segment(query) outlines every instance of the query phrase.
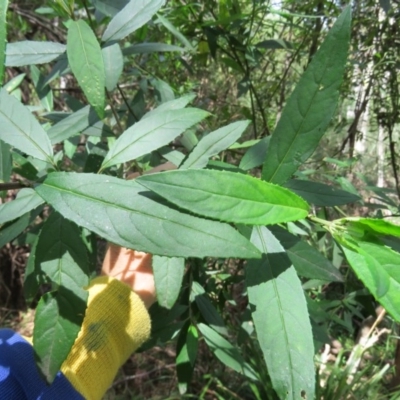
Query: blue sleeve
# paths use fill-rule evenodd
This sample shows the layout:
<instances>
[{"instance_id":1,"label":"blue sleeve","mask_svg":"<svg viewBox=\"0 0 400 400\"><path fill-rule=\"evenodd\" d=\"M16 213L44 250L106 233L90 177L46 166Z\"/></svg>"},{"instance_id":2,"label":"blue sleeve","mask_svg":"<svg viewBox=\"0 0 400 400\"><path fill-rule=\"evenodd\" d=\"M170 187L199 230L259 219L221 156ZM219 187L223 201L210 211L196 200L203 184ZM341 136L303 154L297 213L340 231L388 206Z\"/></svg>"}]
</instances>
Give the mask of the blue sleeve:
<instances>
[{"instance_id":1,"label":"blue sleeve","mask_svg":"<svg viewBox=\"0 0 400 400\"><path fill-rule=\"evenodd\" d=\"M44 380L40 376L35 364L33 348L29 343L18 334L9 329L0 329L0 398L10 400L84 400L83 396L78 392L74 388L61 372L58 373L53 383L48 386Z\"/></svg>"}]
</instances>

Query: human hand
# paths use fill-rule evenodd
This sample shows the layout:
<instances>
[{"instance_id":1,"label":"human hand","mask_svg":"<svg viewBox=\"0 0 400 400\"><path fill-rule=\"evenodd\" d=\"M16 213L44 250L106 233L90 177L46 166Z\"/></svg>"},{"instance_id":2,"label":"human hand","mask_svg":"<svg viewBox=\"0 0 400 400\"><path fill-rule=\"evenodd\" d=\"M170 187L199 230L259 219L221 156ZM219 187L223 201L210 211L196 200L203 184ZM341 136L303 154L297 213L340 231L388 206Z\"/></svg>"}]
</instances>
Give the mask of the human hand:
<instances>
[{"instance_id":1,"label":"human hand","mask_svg":"<svg viewBox=\"0 0 400 400\"><path fill-rule=\"evenodd\" d=\"M147 309L156 301L154 278L152 268L152 256L150 254L129 249L112 244L109 244L107 250L103 263L101 275L107 275L115 278L128 285L143 301Z\"/></svg>"}]
</instances>

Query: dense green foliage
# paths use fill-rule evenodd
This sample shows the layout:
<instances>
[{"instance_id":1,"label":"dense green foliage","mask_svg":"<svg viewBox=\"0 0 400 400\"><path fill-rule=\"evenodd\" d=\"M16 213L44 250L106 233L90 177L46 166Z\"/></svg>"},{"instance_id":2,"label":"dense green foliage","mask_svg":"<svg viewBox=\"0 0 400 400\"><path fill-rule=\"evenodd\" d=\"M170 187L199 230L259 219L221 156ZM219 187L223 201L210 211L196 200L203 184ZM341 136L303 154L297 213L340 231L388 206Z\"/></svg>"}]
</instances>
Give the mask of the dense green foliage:
<instances>
[{"instance_id":1,"label":"dense green foliage","mask_svg":"<svg viewBox=\"0 0 400 400\"><path fill-rule=\"evenodd\" d=\"M5 60L0 59L0 80L6 67L10 67L0 94L0 179L3 190L19 188L16 198L0 205L0 242L2 246L24 233L31 250L25 274L25 297L30 301L40 294L35 318L34 345L40 370L51 382L68 353L79 330L86 303L84 287L95 273L98 238L152 254L158 304L151 309L154 326L147 348L176 339L176 362L180 393L188 391L201 337L221 362L243 376L252 398L306 399L347 397L325 397L316 371L316 355L332 334L353 333L348 321L353 314L359 316L362 302L371 310L378 301L396 322L400 322L399 228L393 223L382 219L382 208L397 212L398 200L360 173L357 178L377 194L381 203L379 213L362 217L346 204L363 202L362 196L342 173L353 164L359 121L373 87L385 98L377 108L379 131L388 128L393 184L398 187L396 155L393 137L397 120L397 82L390 65L395 55L388 42L393 10L384 2L341 7L333 2L283 2L275 10L269 2L229 0L192 3L157 0L85 1L57 0L26 14L18 2L7 12L7 1L0 4L0 21L19 19L24 37L1 24L0 44L7 42ZM363 20L371 8L378 13L379 29L363 37ZM229 321L224 303L239 306L245 295L248 300L235 322ZM359 98L353 123L347 125L343 116L355 92ZM370 59L357 59L356 46L383 46ZM363 66L349 70L349 64L364 63L371 75L366 87L356 78ZM28 40L29 26L26 17L31 24L40 21L45 27ZM324 152L328 145L349 150L350 156ZM243 284L240 296L232 295L233 286ZM26 102L24 85L32 92ZM365 297L355 305L355 297Z\"/></svg>"}]
</instances>

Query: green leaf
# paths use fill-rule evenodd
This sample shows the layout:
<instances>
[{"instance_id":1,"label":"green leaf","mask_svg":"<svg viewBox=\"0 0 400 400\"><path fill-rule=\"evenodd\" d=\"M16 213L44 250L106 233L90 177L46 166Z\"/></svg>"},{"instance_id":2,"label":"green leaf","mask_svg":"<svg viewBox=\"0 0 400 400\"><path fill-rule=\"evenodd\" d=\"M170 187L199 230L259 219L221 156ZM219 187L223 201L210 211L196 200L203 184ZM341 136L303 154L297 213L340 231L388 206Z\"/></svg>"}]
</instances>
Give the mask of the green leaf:
<instances>
[{"instance_id":1,"label":"green leaf","mask_svg":"<svg viewBox=\"0 0 400 400\"><path fill-rule=\"evenodd\" d=\"M96 9L97 10L106 15L109 16L113 17L115 15L125 7L129 2L129 0L94 0L92 1Z\"/></svg>"},{"instance_id":2,"label":"green leaf","mask_svg":"<svg viewBox=\"0 0 400 400\"><path fill-rule=\"evenodd\" d=\"M19 41L21 42L8 43L6 49L6 61L5 65L8 67L16 67L37 64L41 64L51 62L65 52L66 46L60 43L43 41Z\"/></svg>"},{"instance_id":3,"label":"green leaf","mask_svg":"<svg viewBox=\"0 0 400 400\"><path fill-rule=\"evenodd\" d=\"M257 376L256 373L249 364L245 362L237 347L235 347L211 328L203 323L199 323L197 326L204 338L208 346L219 360L224 364L235 371L244 375L252 379L257 380Z\"/></svg>"},{"instance_id":4,"label":"green leaf","mask_svg":"<svg viewBox=\"0 0 400 400\"><path fill-rule=\"evenodd\" d=\"M259 252L242 236L235 230L228 225L202 219L178 212L159 203L135 181L126 181L108 176L103 176L96 174L85 174L63 173L57 172L49 175L43 183L35 188L39 195L43 198L65 217L111 241L122 246L159 255L174 257L203 257L207 256L252 258L259 256Z\"/></svg>"},{"instance_id":5,"label":"green leaf","mask_svg":"<svg viewBox=\"0 0 400 400\"><path fill-rule=\"evenodd\" d=\"M396 321L400 322L400 270L398 266L399 262L399 253L398 253L379 243L370 242L361 240L355 241L345 236L334 235L335 239L339 242L346 258L358 277L365 285L371 293L383 306L392 316Z\"/></svg>"},{"instance_id":6,"label":"green leaf","mask_svg":"<svg viewBox=\"0 0 400 400\"><path fill-rule=\"evenodd\" d=\"M26 75L27 74L23 73L16 76L9 81L4 85L4 89L6 89L8 93L11 93L20 86L24 79Z\"/></svg>"},{"instance_id":7,"label":"green leaf","mask_svg":"<svg viewBox=\"0 0 400 400\"><path fill-rule=\"evenodd\" d=\"M36 92L40 100L42 105L46 110L50 112L53 108L53 93L49 85L45 84L45 77L41 74L39 69L35 65L31 65L31 71L32 79L34 83Z\"/></svg>"},{"instance_id":8,"label":"green leaf","mask_svg":"<svg viewBox=\"0 0 400 400\"><path fill-rule=\"evenodd\" d=\"M351 9L349 5L339 17L305 72L296 87L283 110L282 115L271 138L262 173L262 179L275 183L281 184L291 177L294 172L311 156L324 133L335 111L339 94L339 90L343 77L346 62L350 36Z\"/></svg>"},{"instance_id":9,"label":"green leaf","mask_svg":"<svg viewBox=\"0 0 400 400\"><path fill-rule=\"evenodd\" d=\"M313 399L315 384L313 337L304 294L301 283L291 262L281 245L268 229L264 227L254 227L251 240L263 254L263 258L259 260L250 260L246 269L246 283L253 319L259 342L265 358L273 386L280 398L289 400L308 399Z\"/></svg>"},{"instance_id":10,"label":"green leaf","mask_svg":"<svg viewBox=\"0 0 400 400\"><path fill-rule=\"evenodd\" d=\"M16 199L0 205L0 224L13 220L34 209L40 205L44 202L42 198L32 189L28 188L25 188L20 190L16 198Z\"/></svg>"},{"instance_id":11,"label":"green leaf","mask_svg":"<svg viewBox=\"0 0 400 400\"><path fill-rule=\"evenodd\" d=\"M9 181L11 175L12 165L11 150L10 146L6 143L4 141L0 140L0 182L5 182ZM2 193L0 190L0 197Z\"/></svg>"},{"instance_id":12,"label":"green leaf","mask_svg":"<svg viewBox=\"0 0 400 400\"><path fill-rule=\"evenodd\" d=\"M53 381L61 365L66 358L79 332L86 305L85 301L76 294L72 294L65 288L61 288L56 292L46 293L40 300L36 309L33 336L33 342L37 360L41 372L49 383ZM82 313L79 316L78 312Z\"/></svg>"},{"instance_id":13,"label":"green leaf","mask_svg":"<svg viewBox=\"0 0 400 400\"><path fill-rule=\"evenodd\" d=\"M225 150L239 139L248 126L251 121L237 121L210 133L201 139L180 167L180 169L199 168L199 169L203 168L207 165L209 158Z\"/></svg>"},{"instance_id":14,"label":"green leaf","mask_svg":"<svg viewBox=\"0 0 400 400\"><path fill-rule=\"evenodd\" d=\"M161 104L167 102L169 102L175 99L174 91L168 83L160 79L157 79L153 78L150 82L151 84L154 88L157 101Z\"/></svg>"},{"instance_id":15,"label":"green leaf","mask_svg":"<svg viewBox=\"0 0 400 400\"><path fill-rule=\"evenodd\" d=\"M67 53L70 66L79 84L82 88L89 102L96 111L100 118L104 117L105 97L105 73L102 52L99 44L92 30L83 20L71 22L68 29L67 44Z\"/></svg>"},{"instance_id":16,"label":"green leaf","mask_svg":"<svg viewBox=\"0 0 400 400\"><path fill-rule=\"evenodd\" d=\"M171 110L158 113L152 118L145 119L138 122L124 132L111 147L109 152L106 156L102 166L102 170L116 164L132 160L137 158L167 144L191 126L198 123L210 114L205 111L193 108Z\"/></svg>"},{"instance_id":17,"label":"green leaf","mask_svg":"<svg viewBox=\"0 0 400 400\"><path fill-rule=\"evenodd\" d=\"M89 128L96 128L97 124L101 123L97 114L91 106L87 106L69 115L65 118L53 125L47 132L52 144L59 143L67 139L80 133L84 133L88 134L90 133L85 131ZM101 136L101 129L100 134Z\"/></svg>"},{"instance_id":18,"label":"green leaf","mask_svg":"<svg viewBox=\"0 0 400 400\"><path fill-rule=\"evenodd\" d=\"M283 186L296 193L310 203L319 206L333 206L342 205L355 202L361 199L360 196L355 195L352 193L321 183L303 180L294 180L294 179L286 182Z\"/></svg>"},{"instance_id":19,"label":"green leaf","mask_svg":"<svg viewBox=\"0 0 400 400\"><path fill-rule=\"evenodd\" d=\"M265 159L271 137L267 136L262 139L257 143L250 148L244 155L240 162L239 167L240 168L246 171L259 166L262 165Z\"/></svg>"},{"instance_id":20,"label":"green leaf","mask_svg":"<svg viewBox=\"0 0 400 400\"><path fill-rule=\"evenodd\" d=\"M105 41L116 41L124 38L148 22L157 11L161 8L164 3L164 0L131 0L122 10L113 17L103 35L102 40Z\"/></svg>"},{"instance_id":21,"label":"green leaf","mask_svg":"<svg viewBox=\"0 0 400 400\"><path fill-rule=\"evenodd\" d=\"M188 323L180 332L177 342L176 361L178 381L178 386L180 394L186 393L188 385L189 385L193 372L198 349L198 333L196 327Z\"/></svg>"},{"instance_id":22,"label":"green leaf","mask_svg":"<svg viewBox=\"0 0 400 400\"><path fill-rule=\"evenodd\" d=\"M170 31L172 35L176 37L185 47L188 50L194 52L195 50L191 43L190 42L181 32L177 30L173 24L166 18L160 15L156 16L158 17L157 22L160 22L164 27Z\"/></svg>"},{"instance_id":23,"label":"green leaf","mask_svg":"<svg viewBox=\"0 0 400 400\"><path fill-rule=\"evenodd\" d=\"M228 336L228 332L224 322L217 310L216 310L204 289L198 282L194 281L192 285L191 301L194 297L195 302L205 321L217 332L225 336Z\"/></svg>"},{"instance_id":24,"label":"green leaf","mask_svg":"<svg viewBox=\"0 0 400 400\"><path fill-rule=\"evenodd\" d=\"M212 170L179 170L159 173L139 177L136 181L145 187L163 197L182 208L200 215L229 222L263 225L281 223L305 218L308 213L308 205L299 197L286 189L260 180L247 175L229 172Z\"/></svg>"},{"instance_id":25,"label":"green leaf","mask_svg":"<svg viewBox=\"0 0 400 400\"><path fill-rule=\"evenodd\" d=\"M52 213L46 221L38 238L35 255L35 270L42 275L41 282L52 282L53 292L45 294L40 301L36 311L33 339L34 347L40 369L48 382L52 382L69 352L80 330L85 312L88 293L82 288L89 284L89 267L87 249L81 237L81 233L78 227L57 213Z\"/></svg>"},{"instance_id":26,"label":"green leaf","mask_svg":"<svg viewBox=\"0 0 400 400\"><path fill-rule=\"evenodd\" d=\"M2 86L4 79L6 53L7 31L7 24L6 22L7 18L8 0L0 0L0 86Z\"/></svg>"},{"instance_id":27,"label":"green leaf","mask_svg":"<svg viewBox=\"0 0 400 400\"><path fill-rule=\"evenodd\" d=\"M400 237L400 226L392 223L388 221L381 219L366 218L356 217L348 217L335 221L335 225L344 226L351 230L360 231L361 236L364 236L364 234L369 234L371 233L379 235L390 235Z\"/></svg>"},{"instance_id":28,"label":"green leaf","mask_svg":"<svg viewBox=\"0 0 400 400\"><path fill-rule=\"evenodd\" d=\"M335 266L317 250L304 241L285 230L277 226L274 226L269 228L272 233L279 241L286 251L296 270L299 275L311 279L317 279L329 282L333 281L342 282L343 280L343 276Z\"/></svg>"},{"instance_id":29,"label":"green leaf","mask_svg":"<svg viewBox=\"0 0 400 400\"><path fill-rule=\"evenodd\" d=\"M0 229L0 248L4 246L6 243L10 242L19 236L28 226L28 225L32 223L41 211L42 211L43 207L39 207L31 211L24 214L19 218L15 220L5 223Z\"/></svg>"},{"instance_id":30,"label":"green leaf","mask_svg":"<svg viewBox=\"0 0 400 400\"><path fill-rule=\"evenodd\" d=\"M152 266L154 277L158 304L170 310L175 303L179 295L185 268L185 262L184 258L173 257L173 258L154 256Z\"/></svg>"},{"instance_id":31,"label":"green leaf","mask_svg":"<svg viewBox=\"0 0 400 400\"><path fill-rule=\"evenodd\" d=\"M182 109L188 105L195 97L195 95L193 94L189 94L176 99L175 99L165 102L154 109L146 113L142 118L142 120L151 117L151 118L160 113L163 112L171 110L177 110Z\"/></svg>"},{"instance_id":32,"label":"green leaf","mask_svg":"<svg viewBox=\"0 0 400 400\"><path fill-rule=\"evenodd\" d=\"M163 43L140 43L125 47L122 51L123 55L126 56L133 54L146 54L160 52L183 52L187 50L183 48L175 45Z\"/></svg>"},{"instance_id":33,"label":"green leaf","mask_svg":"<svg viewBox=\"0 0 400 400\"><path fill-rule=\"evenodd\" d=\"M42 127L27 108L22 105L14 96L8 94L5 89L0 89L0 139L21 151L36 158L47 162L52 163L53 150L47 134Z\"/></svg>"},{"instance_id":34,"label":"green leaf","mask_svg":"<svg viewBox=\"0 0 400 400\"><path fill-rule=\"evenodd\" d=\"M121 49L118 43L115 43L102 48L102 53L104 65L105 73L105 85L108 91L112 91L116 87L123 70L124 61Z\"/></svg>"}]
</instances>

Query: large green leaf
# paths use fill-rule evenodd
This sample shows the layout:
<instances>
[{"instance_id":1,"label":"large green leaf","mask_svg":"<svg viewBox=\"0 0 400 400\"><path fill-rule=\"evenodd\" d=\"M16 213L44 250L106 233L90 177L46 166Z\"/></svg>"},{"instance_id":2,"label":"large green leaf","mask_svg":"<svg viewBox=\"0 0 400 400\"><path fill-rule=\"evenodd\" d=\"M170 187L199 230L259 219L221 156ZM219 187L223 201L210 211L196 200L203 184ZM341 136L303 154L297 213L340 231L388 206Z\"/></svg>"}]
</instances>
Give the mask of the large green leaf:
<instances>
[{"instance_id":1,"label":"large green leaf","mask_svg":"<svg viewBox=\"0 0 400 400\"><path fill-rule=\"evenodd\" d=\"M251 366L246 362L244 360L240 353L238 348L234 346L207 325L201 323L197 325L207 344L214 353L217 358L224 364L235 371L240 373L252 379L257 380L257 375Z\"/></svg>"},{"instance_id":2,"label":"large green leaf","mask_svg":"<svg viewBox=\"0 0 400 400\"><path fill-rule=\"evenodd\" d=\"M25 189L20 190L16 198L16 199L0 205L0 224L10 221L19 217L37 207L44 202L42 198L32 189L28 188L23 188Z\"/></svg>"},{"instance_id":3,"label":"large green leaf","mask_svg":"<svg viewBox=\"0 0 400 400\"><path fill-rule=\"evenodd\" d=\"M185 262L184 258L174 257L171 258L167 257L153 256L153 261L152 266L154 277L158 304L170 310L175 303L179 295L182 283L183 276L184 274Z\"/></svg>"},{"instance_id":4,"label":"large green leaf","mask_svg":"<svg viewBox=\"0 0 400 400\"><path fill-rule=\"evenodd\" d=\"M298 196L286 189L260 180L247 175L229 172L212 170L193 170L165 171L157 174L151 174L137 178L137 182L182 208L203 216L230 222L261 225L281 223L305 218L308 213L308 204Z\"/></svg>"},{"instance_id":5,"label":"large green leaf","mask_svg":"<svg viewBox=\"0 0 400 400\"><path fill-rule=\"evenodd\" d=\"M44 295L40 301L36 311L33 339L34 347L38 360L38 364L47 381L52 382L62 363L66 358L80 330L86 308L87 294L83 287L88 285L90 272L86 247L82 240L79 228L71 222L65 219L59 213L52 213L45 223L40 234L36 248L35 257L35 270L42 275L42 282L52 282L53 291Z\"/></svg>"},{"instance_id":6,"label":"large green leaf","mask_svg":"<svg viewBox=\"0 0 400 400\"><path fill-rule=\"evenodd\" d=\"M180 167L180 169L199 168L199 169L203 168L207 165L209 158L221 152L237 141L249 125L250 121L237 121L210 133L202 138Z\"/></svg>"},{"instance_id":7,"label":"large green leaf","mask_svg":"<svg viewBox=\"0 0 400 400\"><path fill-rule=\"evenodd\" d=\"M6 49L6 66L11 67L16 67L37 64L47 63L58 57L66 51L66 45L54 42L38 41L19 41L21 42L8 43Z\"/></svg>"},{"instance_id":8,"label":"large green leaf","mask_svg":"<svg viewBox=\"0 0 400 400\"><path fill-rule=\"evenodd\" d=\"M315 382L313 337L306 303L301 283L291 262L280 243L266 227L254 227L251 240L263 254L262 260L250 260L246 269L246 283L252 315L258 339L265 358L273 386L280 398L289 400L308 399L314 399Z\"/></svg>"},{"instance_id":9,"label":"large green leaf","mask_svg":"<svg viewBox=\"0 0 400 400\"><path fill-rule=\"evenodd\" d=\"M40 100L42 105L46 110L50 112L53 108L53 93L49 85L45 84L45 78L40 71L35 65L31 65L31 72L32 80L35 86L35 90Z\"/></svg>"},{"instance_id":10,"label":"large green leaf","mask_svg":"<svg viewBox=\"0 0 400 400\"><path fill-rule=\"evenodd\" d=\"M103 35L102 40L105 41L116 41L122 39L142 26L149 21L154 14L161 8L164 3L164 0L131 0L124 8L113 17Z\"/></svg>"},{"instance_id":11,"label":"large green leaf","mask_svg":"<svg viewBox=\"0 0 400 400\"><path fill-rule=\"evenodd\" d=\"M295 179L287 181L284 185L285 187L293 191L310 203L319 206L334 206L346 204L360 200L360 197L352 193L322 183L303 180L293 180Z\"/></svg>"},{"instance_id":12,"label":"large green leaf","mask_svg":"<svg viewBox=\"0 0 400 400\"><path fill-rule=\"evenodd\" d=\"M164 27L170 31L172 35L176 37L185 47L188 50L193 52L195 50L193 46L187 38L165 17L160 15L156 16L158 17L157 22L160 22Z\"/></svg>"},{"instance_id":13,"label":"large green leaf","mask_svg":"<svg viewBox=\"0 0 400 400\"><path fill-rule=\"evenodd\" d=\"M21 104L14 96L8 94L6 90L0 89L0 139L21 151L38 159L52 163L53 150L47 134L28 109Z\"/></svg>"},{"instance_id":14,"label":"large green leaf","mask_svg":"<svg viewBox=\"0 0 400 400\"><path fill-rule=\"evenodd\" d=\"M343 276L335 266L325 257L321 253L304 241L278 226L273 226L270 229L273 234L279 241L286 251L298 274L308 278L326 281L343 281Z\"/></svg>"},{"instance_id":15,"label":"large green leaf","mask_svg":"<svg viewBox=\"0 0 400 400\"><path fill-rule=\"evenodd\" d=\"M258 258L260 253L247 240L229 225L194 217L169 208L159 203L152 198L151 193L145 191L142 186L135 181L126 181L112 177L95 174L51 173L42 184L36 187L36 191L50 204L65 217L111 241L122 246L148 252L157 255L176 257L203 257L208 256L225 257Z\"/></svg>"},{"instance_id":16,"label":"large green leaf","mask_svg":"<svg viewBox=\"0 0 400 400\"><path fill-rule=\"evenodd\" d=\"M124 64L122 52L120 47L118 43L114 43L103 48L102 47L102 51L105 73L105 85L108 91L112 91L116 86L123 70L123 64Z\"/></svg>"},{"instance_id":17,"label":"large green leaf","mask_svg":"<svg viewBox=\"0 0 400 400\"><path fill-rule=\"evenodd\" d=\"M4 85L3 84L4 78L6 51L7 31L7 24L6 24L8 4L8 0L0 0L0 86Z\"/></svg>"},{"instance_id":18,"label":"large green leaf","mask_svg":"<svg viewBox=\"0 0 400 400\"><path fill-rule=\"evenodd\" d=\"M102 170L116 164L128 161L135 159L167 144L176 137L181 134L187 129L200 121L209 115L206 111L193 108L188 108L184 109L170 110L155 114L153 118L147 118L138 122L128 129L121 135L110 149L102 165Z\"/></svg>"},{"instance_id":19,"label":"large green leaf","mask_svg":"<svg viewBox=\"0 0 400 400\"><path fill-rule=\"evenodd\" d=\"M311 156L325 131L335 111L339 94L339 90L343 77L349 44L351 15L351 8L349 5L339 17L297 85L286 104L276 128L271 138L261 177L267 181L281 184L291 177L294 172Z\"/></svg>"},{"instance_id":20,"label":"large green leaf","mask_svg":"<svg viewBox=\"0 0 400 400\"><path fill-rule=\"evenodd\" d=\"M335 239L339 242L346 258L358 277L365 285L376 299L380 302L396 321L400 322L400 283L399 254L391 249L379 243L372 241L356 240L347 235L335 235Z\"/></svg>"},{"instance_id":21,"label":"large green leaf","mask_svg":"<svg viewBox=\"0 0 400 400\"><path fill-rule=\"evenodd\" d=\"M70 66L77 80L84 92L88 100L101 118L104 116L105 96L105 73L102 52L99 44L92 30L83 20L71 22L68 29L67 44L67 53Z\"/></svg>"}]
</instances>

